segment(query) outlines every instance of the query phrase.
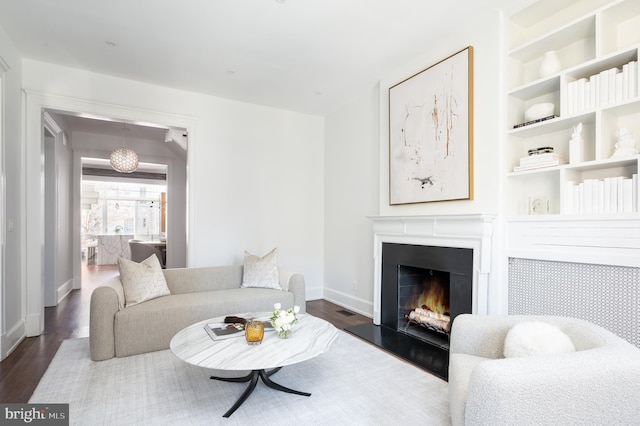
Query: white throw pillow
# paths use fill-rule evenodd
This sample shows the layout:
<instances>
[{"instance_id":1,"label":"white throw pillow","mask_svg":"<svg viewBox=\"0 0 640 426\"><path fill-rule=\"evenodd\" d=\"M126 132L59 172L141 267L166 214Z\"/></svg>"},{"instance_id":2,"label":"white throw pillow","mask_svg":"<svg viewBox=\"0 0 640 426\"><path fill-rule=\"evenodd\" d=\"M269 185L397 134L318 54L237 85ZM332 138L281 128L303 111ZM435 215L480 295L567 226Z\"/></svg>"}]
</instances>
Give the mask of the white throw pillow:
<instances>
[{"instance_id":1,"label":"white throw pillow","mask_svg":"<svg viewBox=\"0 0 640 426\"><path fill-rule=\"evenodd\" d=\"M244 253L244 264L243 279L241 287L251 287L277 289L281 290L279 280L277 258L277 248L275 248L261 258L246 251Z\"/></svg>"},{"instance_id":2,"label":"white throw pillow","mask_svg":"<svg viewBox=\"0 0 640 426\"><path fill-rule=\"evenodd\" d=\"M522 322L515 325L509 330L505 339L504 352L505 358L522 357L540 355L545 355L565 353L575 351L575 347L570 338L556 326L542 321L534 321L530 322Z\"/></svg>"},{"instance_id":3,"label":"white throw pillow","mask_svg":"<svg viewBox=\"0 0 640 426\"><path fill-rule=\"evenodd\" d=\"M149 257L140 263L122 258L118 258L118 265L125 298L125 307L134 305L152 299L170 294L169 289L157 256L154 254Z\"/></svg>"}]
</instances>

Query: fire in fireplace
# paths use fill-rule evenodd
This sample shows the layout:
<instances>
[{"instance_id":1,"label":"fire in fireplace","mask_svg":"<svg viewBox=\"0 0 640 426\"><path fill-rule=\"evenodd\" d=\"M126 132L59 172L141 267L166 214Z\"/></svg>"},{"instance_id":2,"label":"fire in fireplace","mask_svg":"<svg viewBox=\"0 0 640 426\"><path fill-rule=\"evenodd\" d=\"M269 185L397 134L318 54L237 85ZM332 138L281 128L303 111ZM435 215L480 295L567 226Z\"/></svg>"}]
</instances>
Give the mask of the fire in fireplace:
<instances>
[{"instance_id":1,"label":"fire in fireplace","mask_svg":"<svg viewBox=\"0 0 640 426\"><path fill-rule=\"evenodd\" d=\"M399 265L398 270L398 331L403 332L426 341L442 346L447 344L451 321L450 306L450 273L442 271Z\"/></svg>"},{"instance_id":2,"label":"fire in fireplace","mask_svg":"<svg viewBox=\"0 0 640 426\"><path fill-rule=\"evenodd\" d=\"M410 309L409 313L403 315L409 324L416 324L433 331L446 334L449 332L450 326L449 289L449 279L448 274L437 271L429 270L421 270L420 284L415 286L414 295L408 307ZM399 306L401 312L408 308L400 301Z\"/></svg>"}]
</instances>

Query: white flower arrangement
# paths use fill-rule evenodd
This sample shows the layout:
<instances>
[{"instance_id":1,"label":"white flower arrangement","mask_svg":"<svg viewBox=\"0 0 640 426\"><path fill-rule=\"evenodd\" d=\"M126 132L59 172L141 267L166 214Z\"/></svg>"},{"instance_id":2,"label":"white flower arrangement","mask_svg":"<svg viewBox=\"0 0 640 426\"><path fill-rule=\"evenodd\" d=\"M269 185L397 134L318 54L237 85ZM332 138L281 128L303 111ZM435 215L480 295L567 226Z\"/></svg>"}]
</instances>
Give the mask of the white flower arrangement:
<instances>
[{"instance_id":1,"label":"white flower arrangement","mask_svg":"<svg viewBox=\"0 0 640 426\"><path fill-rule=\"evenodd\" d=\"M274 310L270 318L270 322L281 338L288 338L293 325L299 322L297 315L300 310L300 306L295 306L291 309L285 310L281 310L281 303L274 303Z\"/></svg>"}]
</instances>

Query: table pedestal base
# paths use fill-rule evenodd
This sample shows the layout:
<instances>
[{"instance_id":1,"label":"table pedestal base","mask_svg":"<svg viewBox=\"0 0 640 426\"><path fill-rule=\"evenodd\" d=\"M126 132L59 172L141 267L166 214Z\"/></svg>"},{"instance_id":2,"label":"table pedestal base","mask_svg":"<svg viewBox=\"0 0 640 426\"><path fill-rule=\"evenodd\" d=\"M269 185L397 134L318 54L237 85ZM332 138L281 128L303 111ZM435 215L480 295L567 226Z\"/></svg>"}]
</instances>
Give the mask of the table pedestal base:
<instances>
[{"instance_id":1,"label":"table pedestal base","mask_svg":"<svg viewBox=\"0 0 640 426\"><path fill-rule=\"evenodd\" d=\"M259 378L261 378L264 384L271 388L284 392L305 396L309 396L312 394L309 393L298 391L285 387L272 381L269 377L279 371L282 367L279 367L268 372L263 369L259 370L254 370L246 376L235 378L228 378L212 376L209 378L211 379L229 382L250 382L249 384L242 394L232 407L222 416L226 418L230 417L243 403L254 390L257 384Z\"/></svg>"}]
</instances>

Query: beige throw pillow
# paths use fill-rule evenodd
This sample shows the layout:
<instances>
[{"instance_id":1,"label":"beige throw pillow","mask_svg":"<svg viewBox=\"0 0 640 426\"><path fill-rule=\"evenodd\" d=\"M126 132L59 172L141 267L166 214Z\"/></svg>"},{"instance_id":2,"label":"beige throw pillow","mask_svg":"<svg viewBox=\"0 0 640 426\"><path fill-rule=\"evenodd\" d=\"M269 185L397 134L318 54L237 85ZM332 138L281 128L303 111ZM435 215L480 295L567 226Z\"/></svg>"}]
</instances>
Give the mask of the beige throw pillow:
<instances>
[{"instance_id":1,"label":"beige throw pillow","mask_svg":"<svg viewBox=\"0 0 640 426\"><path fill-rule=\"evenodd\" d=\"M276 289L281 290L279 280L277 258L277 248L275 248L261 258L246 251L244 253L244 264L243 281L241 287L252 287Z\"/></svg>"},{"instance_id":2,"label":"beige throw pillow","mask_svg":"<svg viewBox=\"0 0 640 426\"><path fill-rule=\"evenodd\" d=\"M119 258L118 262L120 277L123 287L125 298L125 307L137 304L159 297L169 295L170 292L160 264L155 254L149 257L140 263L135 262L124 258Z\"/></svg>"}]
</instances>

